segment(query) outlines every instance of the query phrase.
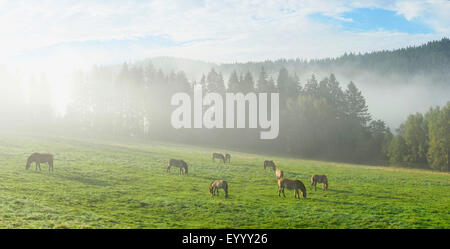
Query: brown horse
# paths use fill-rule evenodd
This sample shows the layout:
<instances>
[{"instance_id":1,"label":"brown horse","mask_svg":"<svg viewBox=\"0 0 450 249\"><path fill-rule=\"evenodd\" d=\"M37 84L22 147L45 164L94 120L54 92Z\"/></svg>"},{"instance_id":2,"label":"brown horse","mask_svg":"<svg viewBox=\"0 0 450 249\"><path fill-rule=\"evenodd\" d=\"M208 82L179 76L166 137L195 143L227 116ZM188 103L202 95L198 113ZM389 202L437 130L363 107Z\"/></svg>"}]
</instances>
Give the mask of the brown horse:
<instances>
[{"instance_id":1,"label":"brown horse","mask_svg":"<svg viewBox=\"0 0 450 249\"><path fill-rule=\"evenodd\" d=\"M316 191L317 182L318 183L322 183L322 186L323 190L327 190L328 188L328 181L326 175L313 175L311 178L311 183L310 190L312 190L312 186L314 186Z\"/></svg>"},{"instance_id":2,"label":"brown horse","mask_svg":"<svg viewBox=\"0 0 450 249\"><path fill-rule=\"evenodd\" d=\"M48 153L33 153L28 157L26 165L26 170L28 170L33 162L37 163L36 164L36 171L39 167L39 170L41 170L40 163L47 163L49 166L49 170L53 171L53 155Z\"/></svg>"},{"instance_id":3,"label":"brown horse","mask_svg":"<svg viewBox=\"0 0 450 249\"><path fill-rule=\"evenodd\" d=\"M168 172L170 172L170 168L173 166L174 167L176 167L180 169L180 174L183 174L183 169L186 176L188 173L188 166L186 162L182 160L170 159L168 163L167 173Z\"/></svg>"},{"instance_id":4,"label":"brown horse","mask_svg":"<svg viewBox=\"0 0 450 249\"><path fill-rule=\"evenodd\" d=\"M271 169L275 171L276 167L274 162L272 160L268 161L270 160L265 160L264 163L264 168L265 172L267 167L273 168Z\"/></svg>"},{"instance_id":5,"label":"brown horse","mask_svg":"<svg viewBox=\"0 0 450 249\"><path fill-rule=\"evenodd\" d=\"M284 174L282 170L278 169L276 169L276 178L279 179L284 177Z\"/></svg>"},{"instance_id":6,"label":"brown horse","mask_svg":"<svg viewBox=\"0 0 450 249\"><path fill-rule=\"evenodd\" d=\"M226 161L224 155L220 153L213 153L212 156L212 161L216 162L215 161L216 157L217 159L221 159L223 162L224 164Z\"/></svg>"},{"instance_id":7,"label":"brown horse","mask_svg":"<svg viewBox=\"0 0 450 249\"><path fill-rule=\"evenodd\" d=\"M211 182L210 185L209 189L211 196L213 196L217 193L218 196L219 194L219 190L220 188L224 189L225 195L225 197L228 197L228 184L226 181L222 180L215 180Z\"/></svg>"},{"instance_id":8,"label":"brown horse","mask_svg":"<svg viewBox=\"0 0 450 249\"><path fill-rule=\"evenodd\" d=\"M227 153L225 156L225 161L229 162L230 164L231 162L231 155Z\"/></svg>"},{"instance_id":9,"label":"brown horse","mask_svg":"<svg viewBox=\"0 0 450 249\"><path fill-rule=\"evenodd\" d=\"M279 197L281 192L282 192L284 197L286 197L284 191L285 188L294 190L294 198L296 198L300 199L299 190L303 191L302 192L303 198L306 198L306 189L304 185L301 181L297 180L292 180L285 178L281 178L279 179L278 180L278 193Z\"/></svg>"}]
</instances>

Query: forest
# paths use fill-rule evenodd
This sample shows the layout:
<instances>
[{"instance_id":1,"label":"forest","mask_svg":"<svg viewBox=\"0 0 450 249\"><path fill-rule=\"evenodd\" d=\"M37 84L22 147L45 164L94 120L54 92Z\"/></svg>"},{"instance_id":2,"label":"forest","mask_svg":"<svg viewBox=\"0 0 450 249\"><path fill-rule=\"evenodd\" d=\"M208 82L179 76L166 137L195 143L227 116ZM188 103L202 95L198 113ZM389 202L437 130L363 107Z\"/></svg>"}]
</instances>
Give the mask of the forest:
<instances>
[{"instance_id":1,"label":"forest","mask_svg":"<svg viewBox=\"0 0 450 249\"><path fill-rule=\"evenodd\" d=\"M257 152L288 155L306 158L357 163L391 165L419 168L431 168L443 171L449 171L450 101L443 107L434 106L426 113L411 114L397 129L391 130L384 121L376 118L371 114L363 92L351 81L343 83L333 73L319 77L312 72L304 81L300 80L298 71L282 61L275 62L271 65L281 65L277 71L266 63L255 64L259 69L249 70L248 63L225 74L218 70L227 66L213 67L202 73L198 79L194 79L182 70L166 72L149 61L117 65L96 66L86 71L75 71L70 78L70 97L64 114L57 114L51 104L51 89L45 75L32 77L26 91L23 82L13 73L0 69L1 80L0 85L0 111L7 122L0 124L3 129L56 132L84 136L126 137L200 145L211 145ZM277 139L265 141L259 139L259 131L254 129L174 129L170 124L170 116L175 107L170 104L171 96L178 92L192 93L193 85L201 84L207 92L225 93L276 92L280 94L280 132ZM444 39L438 42L431 42L418 48L409 48L393 51L384 51L361 55L345 55L339 58L304 62L310 68L321 65L357 63L361 67L371 68L375 71L386 72L395 65L402 72L427 72L441 79L449 72L443 69L449 65L449 39ZM427 63L417 64L423 58ZM27 92L35 93L27 96Z\"/></svg>"}]
</instances>

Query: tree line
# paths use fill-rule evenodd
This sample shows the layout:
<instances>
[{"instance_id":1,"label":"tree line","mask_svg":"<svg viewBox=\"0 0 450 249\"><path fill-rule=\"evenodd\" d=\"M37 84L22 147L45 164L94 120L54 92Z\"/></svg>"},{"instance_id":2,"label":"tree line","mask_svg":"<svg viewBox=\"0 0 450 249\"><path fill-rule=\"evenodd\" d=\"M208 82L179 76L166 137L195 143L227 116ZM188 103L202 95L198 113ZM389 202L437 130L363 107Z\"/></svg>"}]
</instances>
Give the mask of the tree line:
<instances>
[{"instance_id":1,"label":"tree line","mask_svg":"<svg viewBox=\"0 0 450 249\"><path fill-rule=\"evenodd\" d=\"M64 120L67 130L98 134L104 133L114 136L132 136L171 141L208 145L226 146L264 152L283 153L305 157L344 161L371 163L384 163L388 161L384 151L392 134L383 120L374 120L369 112L364 96L354 83L350 81L344 89L333 74L318 80L313 74L303 85L296 74L289 73L286 68L282 68L275 77L268 75L262 66L256 77L249 71L244 73L233 71L226 81L220 72L212 69L198 80L188 80L185 73L181 71L166 74L149 63L144 66L124 64L116 74L110 67L96 67L86 73L78 72L72 82L72 96ZM170 105L171 96L178 91L193 94L193 87L198 83L208 92L213 92L225 95L225 93L276 92L280 94L280 133L277 139L266 141L259 140L259 131L252 129L173 129L170 123L170 116L175 107Z\"/></svg>"},{"instance_id":2,"label":"tree line","mask_svg":"<svg viewBox=\"0 0 450 249\"><path fill-rule=\"evenodd\" d=\"M425 114L419 113L409 115L406 121L399 126L398 133L392 140L388 147L386 152L388 156L390 163L408 167L421 168L430 168L442 171L449 171L450 113L450 101L443 107L432 107Z\"/></svg>"},{"instance_id":3,"label":"tree line","mask_svg":"<svg viewBox=\"0 0 450 249\"><path fill-rule=\"evenodd\" d=\"M369 112L364 96L354 83L350 82L343 87L333 73L318 80L313 74L303 83L296 74L283 67L275 74L269 74L263 66L257 74L233 70L227 79L216 69L212 68L198 79L189 80L183 71L166 73L150 64L125 64L118 66L96 66L89 70L75 72L71 78L69 103L64 115L60 116L52 109L50 87L44 76L32 78L27 91L21 82L13 74L6 77L4 71L0 85L0 105L3 121L0 125L3 129L10 128L35 131L58 132L85 136L132 137L150 140L168 141L210 146L221 146L234 149L327 160L372 164L397 165L420 168L431 168L448 172L450 103L443 107L434 107L424 114L413 114L397 129L395 136L384 121L374 118ZM194 86L200 84L206 92L226 93L275 92L280 93L280 133L276 140L259 140L260 129L174 129L170 123L170 116L176 107L170 104L171 97L178 92L185 92L192 95Z\"/></svg>"}]
</instances>

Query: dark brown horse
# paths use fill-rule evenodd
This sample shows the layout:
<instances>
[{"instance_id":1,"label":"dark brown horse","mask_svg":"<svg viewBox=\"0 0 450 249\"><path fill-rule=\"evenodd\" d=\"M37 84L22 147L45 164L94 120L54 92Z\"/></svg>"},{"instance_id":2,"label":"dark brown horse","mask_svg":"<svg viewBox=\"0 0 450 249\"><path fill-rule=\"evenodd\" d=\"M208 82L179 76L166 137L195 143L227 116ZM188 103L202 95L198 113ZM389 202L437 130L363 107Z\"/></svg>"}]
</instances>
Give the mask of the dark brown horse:
<instances>
[{"instance_id":1,"label":"dark brown horse","mask_svg":"<svg viewBox=\"0 0 450 249\"><path fill-rule=\"evenodd\" d=\"M216 162L215 161L216 158L222 160L224 164L226 161L224 155L220 153L213 153L212 156L212 161Z\"/></svg>"},{"instance_id":2,"label":"dark brown horse","mask_svg":"<svg viewBox=\"0 0 450 249\"><path fill-rule=\"evenodd\" d=\"M284 191L285 188L292 190L293 188L294 192L294 198L296 198L300 199L299 190L302 191L303 198L306 198L306 189L304 185L301 181L297 180L292 180L285 178L282 178L278 179L278 193L279 197L281 192L282 192L284 197L286 197Z\"/></svg>"},{"instance_id":3,"label":"dark brown horse","mask_svg":"<svg viewBox=\"0 0 450 249\"><path fill-rule=\"evenodd\" d=\"M28 170L33 162L37 163L36 164L36 171L39 167L39 170L41 170L40 163L47 163L49 166L49 170L53 171L53 155L48 153L33 153L28 157L26 165L26 170Z\"/></svg>"},{"instance_id":4,"label":"dark brown horse","mask_svg":"<svg viewBox=\"0 0 450 249\"><path fill-rule=\"evenodd\" d=\"M311 183L310 190L312 190L312 186L314 186L316 192L317 184L318 183L322 183L322 186L323 190L327 190L328 188L328 181L326 175L313 175L311 178Z\"/></svg>"},{"instance_id":5,"label":"dark brown horse","mask_svg":"<svg viewBox=\"0 0 450 249\"><path fill-rule=\"evenodd\" d=\"M272 168L273 171L277 170L276 169L275 163L271 160L265 160L264 163L264 171L265 169L265 172L267 167Z\"/></svg>"},{"instance_id":6,"label":"dark brown horse","mask_svg":"<svg viewBox=\"0 0 450 249\"><path fill-rule=\"evenodd\" d=\"M231 163L231 155L227 153L225 156L225 161Z\"/></svg>"},{"instance_id":7,"label":"dark brown horse","mask_svg":"<svg viewBox=\"0 0 450 249\"><path fill-rule=\"evenodd\" d=\"M180 169L180 174L183 174L183 169L186 176L188 173L188 166L186 162L182 160L170 159L168 163L167 173L168 172L170 172L170 168L172 167L176 167Z\"/></svg>"}]
</instances>

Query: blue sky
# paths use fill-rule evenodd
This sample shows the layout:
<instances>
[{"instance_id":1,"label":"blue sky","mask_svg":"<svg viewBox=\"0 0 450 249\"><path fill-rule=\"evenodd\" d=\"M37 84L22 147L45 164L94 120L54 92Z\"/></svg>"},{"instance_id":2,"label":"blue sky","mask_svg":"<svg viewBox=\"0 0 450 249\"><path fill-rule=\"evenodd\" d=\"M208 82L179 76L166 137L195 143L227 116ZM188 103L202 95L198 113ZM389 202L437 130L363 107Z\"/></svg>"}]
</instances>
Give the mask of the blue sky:
<instances>
[{"instance_id":1,"label":"blue sky","mask_svg":"<svg viewBox=\"0 0 450 249\"><path fill-rule=\"evenodd\" d=\"M391 32L397 32L409 34L431 34L435 33L432 27L418 17L408 20L403 15L399 14L395 11L378 8L360 8L356 9L353 9L347 12L344 12L340 15L343 19L338 19L327 16L321 13L316 13L311 15L311 18L319 22L337 25L340 29L352 32L373 32L381 30Z\"/></svg>"},{"instance_id":2,"label":"blue sky","mask_svg":"<svg viewBox=\"0 0 450 249\"><path fill-rule=\"evenodd\" d=\"M283 58L312 58L335 57L347 52L366 52L416 45L450 36L450 1L428 0L365 1L269 0L231 0L217 1L211 0L169 1L161 0L143 1L95 0L85 1L66 0L62 1L50 0L36 1L0 0L0 63L35 66L70 64L74 66L117 63L157 56L172 56L217 62L252 61Z\"/></svg>"}]
</instances>

